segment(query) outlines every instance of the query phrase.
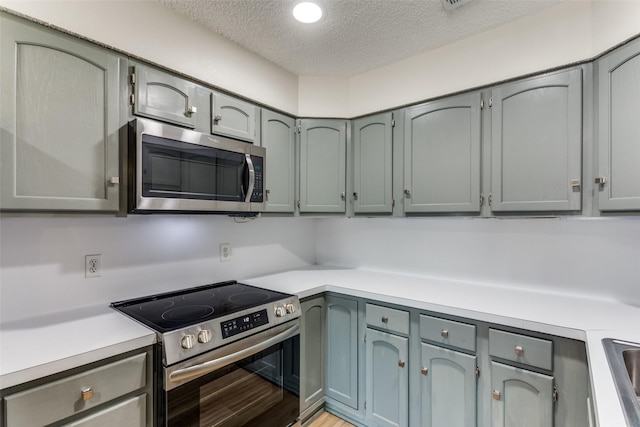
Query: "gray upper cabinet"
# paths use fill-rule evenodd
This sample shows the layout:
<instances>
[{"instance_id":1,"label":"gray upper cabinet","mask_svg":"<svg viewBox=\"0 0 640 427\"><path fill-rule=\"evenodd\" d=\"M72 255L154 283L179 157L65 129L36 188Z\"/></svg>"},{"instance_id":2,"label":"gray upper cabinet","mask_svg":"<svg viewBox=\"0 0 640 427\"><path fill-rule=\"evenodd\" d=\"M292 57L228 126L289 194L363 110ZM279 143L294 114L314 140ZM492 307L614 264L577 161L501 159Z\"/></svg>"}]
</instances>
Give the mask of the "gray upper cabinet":
<instances>
[{"instance_id":1,"label":"gray upper cabinet","mask_svg":"<svg viewBox=\"0 0 640 427\"><path fill-rule=\"evenodd\" d=\"M203 129L198 126L200 116L208 122L207 104L201 102L198 96L201 89L197 84L187 80L142 64L135 64L133 67L131 80L134 86L133 111L135 115L157 119L174 124L202 131L209 132L208 126Z\"/></svg>"},{"instance_id":2,"label":"gray upper cabinet","mask_svg":"<svg viewBox=\"0 0 640 427\"><path fill-rule=\"evenodd\" d=\"M406 110L404 125L404 209L405 213L431 213L435 212L468 213L480 213L481 120L481 95L477 92L436 101Z\"/></svg>"},{"instance_id":3,"label":"gray upper cabinet","mask_svg":"<svg viewBox=\"0 0 640 427\"><path fill-rule=\"evenodd\" d=\"M243 140L254 143L259 142L257 139L256 126L259 120L259 108L254 105L226 95L215 92L211 94L212 133L223 135Z\"/></svg>"},{"instance_id":4,"label":"gray upper cabinet","mask_svg":"<svg viewBox=\"0 0 640 427\"><path fill-rule=\"evenodd\" d=\"M599 209L603 211L616 210L640 210L640 121L637 116L640 109L640 40L636 40L616 50L597 61L598 89L598 169L596 173L596 188Z\"/></svg>"},{"instance_id":5,"label":"gray upper cabinet","mask_svg":"<svg viewBox=\"0 0 640 427\"><path fill-rule=\"evenodd\" d=\"M581 210L581 157L582 135L582 74L580 68L527 79L492 89L491 130L491 207L493 212L536 211L548 211L552 212L577 211Z\"/></svg>"},{"instance_id":6,"label":"gray upper cabinet","mask_svg":"<svg viewBox=\"0 0 640 427\"><path fill-rule=\"evenodd\" d=\"M353 170L354 178L354 191L353 196L355 213L370 213L391 214L393 206L392 183L392 113L387 113L358 119L353 121L352 126L354 149Z\"/></svg>"},{"instance_id":7,"label":"gray upper cabinet","mask_svg":"<svg viewBox=\"0 0 640 427\"><path fill-rule=\"evenodd\" d=\"M347 125L345 120L321 119L304 119L300 121L301 130L300 139L300 212L325 213L344 213L346 205L346 131Z\"/></svg>"},{"instance_id":8,"label":"gray upper cabinet","mask_svg":"<svg viewBox=\"0 0 640 427\"><path fill-rule=\"evenodd\" d=\"M126 59L111 52L75 38L3 13L0 16L0 53L2 60L0 67L0 127L0 155L2 159L0 207L4 210L95 211L118 211L119 205L119 130L124 124L120 118L121 102L126 91L126 81L120 77L126 73Z\"/></svg>"},{"instance_id":9,"label":"gray upper cabinet","mask_svg":"<svg viewBox=\"0 0 640 427\"><path fill-rule=\"evenodd\" d=\"M261 144L267 151L267 168L265 187L265 192L267 204L267 212L293 213L295 209L295 122L293 118L267 110L262 110L261 119Z\"/></svg>"}]
</instances>

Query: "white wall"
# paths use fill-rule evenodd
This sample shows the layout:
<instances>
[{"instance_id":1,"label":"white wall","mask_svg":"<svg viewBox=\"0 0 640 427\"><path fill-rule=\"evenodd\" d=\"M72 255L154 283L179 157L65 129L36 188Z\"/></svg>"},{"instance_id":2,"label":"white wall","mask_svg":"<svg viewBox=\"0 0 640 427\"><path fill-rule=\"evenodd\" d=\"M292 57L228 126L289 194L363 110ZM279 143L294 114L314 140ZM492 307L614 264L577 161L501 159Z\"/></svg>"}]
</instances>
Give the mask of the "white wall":
<instances>
[{"instance_id":1,"label":"white wall","mask_svg":"<svg viewBox=\"0 0 640 427\"><path fill-rule=\"evenodd\" d=\"M297 218L261 218L245 223L235 223L233 219L225 216L130 216L126 218L95 216L6 216L0 217L0 322L6 321L99 303L103 303L226 280L237 280L315 264L315 230L313 220ZM102 276L97 278L84 278L84 255L102 253ZM219 243L232 243L232 260L227 262L219 262Z\"/></svg>"},{"instance_id":2,"label":"white wall","mask_svg":"<svg viewBox=\"0 0 640 427\"><path fill-rule=\"evenodd\" d=\"M297 76L244 49L154 0L132 1L104 0L0 0L1 6L41 20L121 50L199 79L229 91L293 114L298 112L298 83Z\"/></svg>"},{"instance_id":3,"label":"white wall","mask_svg":"<svg viewBox=\"0 0 640 427\"><path fill-rule=\"evenodd\" d=\"M640 307L640 218L592 219L486 219L421 218L380 219L363 218L359 219L325 219L317 221L317 263L324 264L456 279L489 285L539 289L557 293L610 298Z\"/></svg>"}]
</instances>

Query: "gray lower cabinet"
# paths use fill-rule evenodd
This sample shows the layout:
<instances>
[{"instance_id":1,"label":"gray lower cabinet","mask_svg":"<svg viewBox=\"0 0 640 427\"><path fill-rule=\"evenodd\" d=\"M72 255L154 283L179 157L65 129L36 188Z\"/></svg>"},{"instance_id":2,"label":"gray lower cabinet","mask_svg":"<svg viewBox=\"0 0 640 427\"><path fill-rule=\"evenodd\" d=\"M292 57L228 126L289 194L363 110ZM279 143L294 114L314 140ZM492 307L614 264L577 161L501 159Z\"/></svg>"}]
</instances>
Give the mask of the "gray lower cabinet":
<instances>
[{"instance_id":1,"label":"gray lower cabinet","mask_svg":"<svg viewBox=\"0 0 640 427\"><path fill-rule=\"evenodd\" d=\"M578 68L532 78L496 87L491 90L491 208L493 212L536 211L551 211L555 212L580 211L581 204L582 93L582 70Z\"/></svg>"},{"instance_id":2,"label":"gray lower cabinet","mask_svg":"<svg viewBox=\"0 0 640 427\"><path fill-rule=\"evenodd\" d=\"M640 40L636 40L604 56L597 61L598 103L597 131L598 141L598 159L596 177L597 206L602 211L640 210L640 121L637 114L640 109Z\"/></svg>"},{"instance_id":3,"label":"gray lower cabinet","mask_svg":"<svg viewBox=\"0 0 640 427\"><path fill-rule=\"evenodd\" d=\"M259 143L259 117L260 109L252 104L224 94L213 92L211 95L212 133L223 135L253 143Z\"/></svg>"},{"instance_id":4,"label":"gray lower cabinet","mask_svg":"<svg viewBox=\"0 0 640 427\"><path fill-rule=\"evenodd\" d=\"M365 421L368 426L408 426L409 412L409 386L408 375L409 369L408 352L408 338L368 328L366 334L366 396Z\"/></svg>"},{"instance_id":5,"label":"gray lower cabinet","mask_svg":"<svg viewBox=\"0 0 640 427\"><path fill-rule=\"evenodd\" d=\"M210 91L193 82L141 63L132 63L130 81L133 85L133 111L134 115L156 119L202 132L210 133L209 103L208 99Z\"/></svg>"},{"instance_id":6,"label":"gray lower cabinet","mask_svg":"<svg viewBox=\"0 0 640 427\"><path fill-rule=\"evenodd\" d=\"M503 364L493 361L491 365L492 409L492 427L553 427L554 423L553 396L554 377Z\"/></svg>"},{"instance_id":7,"label":"gray lower cabinet","mask_svg":"<svg viewBox=\"0 0 640 427\"><path fill-rule=\"evenodd\" d=\"M343 120L323 119L301 119L300 124L300 192L299 209L301 213L344 213L346 206L346 138L347 122Z\"/></svg>"},{"instance_id":8,"label":"gray lower cabinet","mask_svg":"<svg viewBox=\"0 0 640 427\"><path fill-rule=\"evenodd\" d=\"M327 295L326 300L326 326L327 324L325 391L328 402L334 401L354 410L358 410L358 360L359 343L358 332L358 300L332 295Z\"/></svg>"},{"instance_id":9,"label":"gray lower cabinet","mask_svg":"<svg viewBox=\"0 0 640 427\"><path fill-rule=\"evenodd\" d=\"M326 308L324 295L301 301L302 313L300 323L301 332L300 337L300 412L304 420L306 413L314 411L324 400L325 389L324 385L325 379L324 363Z\"/></svg>"},{"instance_id":10,"label":"gray lower cabinet","mask_svg":"<svg viewBox=\"0 0 640 427\"><path fill-rule=\"evenodd\" d=\"M4 416L0 424L9 427L55 425L91 427L104 426L151 427L153 423L153 408L152 353L151 349L145 349L93 364L86 368L77 368L70 372L52 376L51 379L38 380L34 385L27 384L1 391Z\"/></svg>"},{"instance_id":11,"label":"gray lower cabinet","mask_svg":"<svg viewBox=\"0 0 640 427\"><path fill-rule=\"evenodd\" d=\"M392 214L393 205L392 182L392 113L385 113L354 120L352 124L353 146L354 154L353 158L354 190L353 195L354 210L356 214L363 213Z\"/></svg>"},{"instance_id":12,"label":"gray lower cabinet","mask_svg":"<svg viewBox=\"0 0 640 427\"><path fill-rule=\"evenodd\" d=\"M5 13L0 12L0 107L0 155L2 159L0 199L0 210L95 211L119 211L119 130L127 120L122 120L120 114L126 91L126 58L87 42Z\"/></svg>"},{"instance_id":13,"label":"gray lower cabinet","mask_svg":"<svg viewBox=\"0 0 640 427\"><path fill-rule=\"evenodd\" d=\"M263 109L261 115L261 144L267 151L267 158L265 180L265 194L267 205L266 212L291 213L295 212L295 155L296 151L295 140L295 119L278 113Z\"/></svg>"},{"instance_id":14,"label":"gray lower cabinet","mask_svg":"<svg viewBox=\"0 0 640 427\"><path fill-rule=\"evenodd\" d=\"M422 364L420 369L422 377L421 388L422 427L476 427L476 356L436 346L422 342L421 347Z\"/></svg>"},{"instance_id":15,"label":"gray lower cabinet","mask_svg":"<svg viewBox=\"0 0 640 427\"><path fill-rule=\"evenodd\" d=\"M409 213L449 212L472 213L480 213L481 133L481 94L477 92L445 99L410 108L405 111L404 132L404 212Z\"/></svg>"}]
</instances>

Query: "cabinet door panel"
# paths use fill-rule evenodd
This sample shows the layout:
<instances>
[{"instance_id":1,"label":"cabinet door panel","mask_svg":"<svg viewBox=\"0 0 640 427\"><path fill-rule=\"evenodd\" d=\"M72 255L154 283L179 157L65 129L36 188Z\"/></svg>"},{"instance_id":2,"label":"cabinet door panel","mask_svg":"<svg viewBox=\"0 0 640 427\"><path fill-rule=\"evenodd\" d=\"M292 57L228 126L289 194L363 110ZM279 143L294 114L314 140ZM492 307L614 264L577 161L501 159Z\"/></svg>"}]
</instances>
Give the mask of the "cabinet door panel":
<instances>
[{"instance_id":1,"label":"cabinet door panel","mask_svg":"<svg viewBox=\"0 0 640 427\"><path fill-rule=\"evenodd\" d=\"M564 211L579 210L581 206L580 186L572 186L572 180L581 180L582 100L581 70L577 69L509 84L492 90L492 126L492 211Z\"/></svg>"},{"instance_id":2,"label":"cabinet door panel","mask_svg":"<svg viewBox=\"0 0 640 427\"><path fill-rule=\"evenodd\" d=\"M640 210L640 121L637 114L640 109L640 42L636 41L600 59L597 64L599 84L599 167L598 176L603 177L608 181L597 187L599 210Z\"/></svg>"},{"instance_id":3,"label":"cabinet door panel","mask_svg":"<svg viewBox=\"0 0 640 427\"><path fill-rule=\"evenodd\" d=\"M495 396L492 400L492 425L496 427L553 427L553 377L502 364L495 362L491 362L491 377L492 391ZM500 394L498 398L496 392Z\"/></svg>"},{"instance_id":4,"label":"cabinet door panel","mask_svg":"<svg viewBox=\"0 0 640 427\"><path fill-rule=\"evenodd\" d=\"M134 114L146 117L154 118L175 124L195 129L197 115L206 113L197 109L196 102L196 95L197 85L184 79L137 63L135 67L136 80L135 85L135 93ZM193 107L196 107L196 111L192 112Z\"/></svg>"},{"instance_id":5,"label":"cabinet door panel","mask_svg":"<svg viewBox=\"0 0 640 427\"><path fill-rule=\"evenodd\" d=\"M300 158L300 212L345 212L346 185L346 122L342 120L301 120Z\"/></svg>"},{"instance_id":6,"label":"cabinet door panel","mask_svg":"<svg viewBox=\"0 0 640 427\"><path fill-rule=\"evenodd\" d=\"M213 126L213 133L224 135L252 142L256 142L256 123L258 111L257 107L246 102L222 94L212 93L212 109L213 116L212 120Z\"/></svg>"},{"instance_id":7,"label":"cabinet door panel","mask_svg":"<svg viewBox=\"0 0 640 427\"><path fill-rule=\"evenodd\" d=\"M367 380L366 389L366 419L376 426L408 426L408 339L403 337L367 328L366 357Z\"/></svg>"},{"instance_id":8,"label":"cabinet door panel","mask_svg":"<svg viewBox=\"0 0 640 427\"><path fill-rule=\"evenodd\" d=\"M405 142L405 191L404 206L405 212L480 212L480 138L481 134L480 107L480 93L475 93L434 102L407 110L405 114L404 138Z\"/></svg>"},{"instance_id":9,"label":"cabinet door panel","mask_svg":"<svg viewBox=\"0 0 640 427\"><path fill-rule=\"evenodd\" d=\"M324 332L325 320L325 301L324 297L318 297L301 303L302 314L300 324L301 329L300 340L300 348L301 352L300 369L301 373L300 384L300 413L304 411L322 398L324 394L324 346L325 336Z\"/></svg>"},{"instance_id":10,"label":"cabinet door panel","mask_svg":"<svg viewBox=\"0 0 640 427\"><path fill-rule=\"evenodd\" d=\"M427 373L422 375L422 427L476 427L476 357L462 353L422 343L422 368L428 369Z\"/></svg>"},{"instance_id":11,"label":"cabinet door panel","mask_svg":"<svg viewBox=\"0 0 640 427\"><path fill-rule=\"evenodd\" d=\"M359 213L392 213L392 128L391 123L392 117L391 112L360 119L353 121L354 149L354 212Z\"/></svg>"},{"instance_id":12,"label":"cabinet door panel","mask_svg":"<svg viewBox=\"0 0 640 427\"><path fill-rule=\"evenodd\" d=\"M326 301L327 305L327 335L326 396L358 410L358 319L357 315L358 309L357 301L341 297L329 296Z\"/></svg>"},{"instance_id":13,"label":"cabinet door panel","mask_svg":"<svg viewBox=\"0 0 640 427\"><path fill-rule=\"evenodd\" d=\"M87 210L118 211L119 189L118 184L110 184L112 177L117 179L119 175L118 152L120 120L120 76L123 60L110 52L34 24L24 23L18 18L3 15L0 19L2 65L0 71L1 144L2 170L1 208L33 210Z\"/></svg>"},{"instance_id":14,"label":"cabinet door panel","mask_svg":"<svg viewBox=\"0 0 640 427\"><path fill-rule=\"evenodd\" d=\"M267 162L265 178L266 179L265 188L268 212L286 212L293 213L295 208L294 178L295 158L295 136L294 131L295 119L266 110L262 110L262 136L261 141L263 147L267 149Z\"/></svg>"}]
</instances>

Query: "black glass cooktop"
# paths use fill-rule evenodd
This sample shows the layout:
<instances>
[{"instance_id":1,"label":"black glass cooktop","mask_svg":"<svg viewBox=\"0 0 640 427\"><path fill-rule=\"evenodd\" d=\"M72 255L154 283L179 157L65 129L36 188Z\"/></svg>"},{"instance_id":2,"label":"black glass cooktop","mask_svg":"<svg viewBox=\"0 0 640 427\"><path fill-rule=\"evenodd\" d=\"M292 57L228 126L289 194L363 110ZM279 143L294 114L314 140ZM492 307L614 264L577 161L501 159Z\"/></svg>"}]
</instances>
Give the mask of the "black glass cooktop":
<instances>
[{"instance_id":1,"label":"black glass cooktop","mask_svg":"<svg viewBox=\"0 0 640 427\"><path fill-rule=\"evenodd\" d=\"M288 298L290 295L244 284L233 281L208 285L146 297L111 303L112 307L130 316L157 331L162 333L200 323L229 314L239 312L249 308Z\"/></svg>"}]
</instances>

